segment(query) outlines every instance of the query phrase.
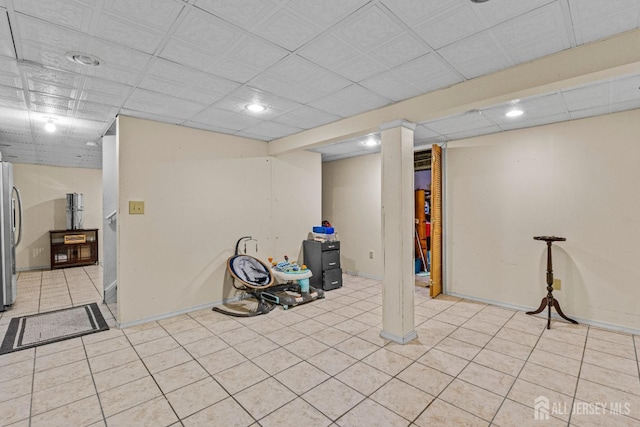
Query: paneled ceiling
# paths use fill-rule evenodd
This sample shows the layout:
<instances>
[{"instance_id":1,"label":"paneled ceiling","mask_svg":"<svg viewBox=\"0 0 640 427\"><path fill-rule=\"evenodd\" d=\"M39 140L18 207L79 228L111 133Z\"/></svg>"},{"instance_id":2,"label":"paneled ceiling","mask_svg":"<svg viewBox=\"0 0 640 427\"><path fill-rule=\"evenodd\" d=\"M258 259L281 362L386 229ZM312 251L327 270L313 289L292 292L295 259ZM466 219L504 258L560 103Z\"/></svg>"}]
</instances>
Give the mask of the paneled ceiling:
<instances>
[{"instance_id":1,"label":"paneled ceiling","mask_svg":"<svg viewBox=\"0 0 640 427\"><path fill-rule=\"evenodd\" d=\"M0 0L0 150L6 160L33 164L101 168L100 138L107 132L118 114L270 141L449 86L637 28L640 21L640 0L490 0L481 4L466 0L13 0ZM567 120L640 107L640 75L627 75L578 87L566 87L517 102L525 114L514 120L503 117L512 104L490 105L480 109L417 124L416 145L444 141ZM329 160L372 152L358 139L350 139L315 149ZM95 56L101 64L91 67L68 60L75 54ZM265 105L266 111L254 114L244 107L255 102ZM57 128L53 134L43 128L50 120Z\"/></svg>"}]
</instances>

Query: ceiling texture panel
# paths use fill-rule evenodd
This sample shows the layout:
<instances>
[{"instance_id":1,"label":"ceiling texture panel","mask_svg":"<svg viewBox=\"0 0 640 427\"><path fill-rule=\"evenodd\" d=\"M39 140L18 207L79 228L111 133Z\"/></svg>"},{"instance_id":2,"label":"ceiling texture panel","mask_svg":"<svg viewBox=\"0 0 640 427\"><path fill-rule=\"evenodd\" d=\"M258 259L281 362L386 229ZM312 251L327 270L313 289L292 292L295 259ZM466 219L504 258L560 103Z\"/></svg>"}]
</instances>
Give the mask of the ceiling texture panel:
<instances>
[{"instance_id":1,"label":"ceiling texture panel","mask_svg":"<svg viewBox=\"0 0 640 427\"><path fill-rule=\"evenodd\" d=\"M328 124L560 52L639 28L640 4L637 0L492 0L482 3L458 0L5 0L0 1L0 152L11 161L48 165L101 168L101 137L106 134L119 114L269 141ZM585 84L559 87L542 94L417 123L416 147L468 137L640 108L640 74L621 74ZM313 148L327 161L380 151L371 134L358 138L351 137ZM525 112L521 117L508 118L503 115L516 106ZM264 112L251 112L246 107L255 102L267 107ZM53 134L43 129L49 121L57 128Z\"/></svg>"}]
</instances>

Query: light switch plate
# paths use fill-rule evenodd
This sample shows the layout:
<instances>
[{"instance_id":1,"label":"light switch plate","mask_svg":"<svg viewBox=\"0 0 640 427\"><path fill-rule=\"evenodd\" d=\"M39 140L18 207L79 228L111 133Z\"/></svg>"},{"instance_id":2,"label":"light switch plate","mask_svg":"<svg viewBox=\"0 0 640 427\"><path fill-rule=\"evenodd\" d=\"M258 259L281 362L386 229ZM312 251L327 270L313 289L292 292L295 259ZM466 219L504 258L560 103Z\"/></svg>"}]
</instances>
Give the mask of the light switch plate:
<instances>
[{"instance_id":1,"label":"light switch plate","mask_svg":"<svg viewBox=\"0 0 640 427\"><path fill-rule=\"evenodd\" d=\"M129 214L144 214L145 205L144 201L129 201Z\"/></svg>"}]
</instances>

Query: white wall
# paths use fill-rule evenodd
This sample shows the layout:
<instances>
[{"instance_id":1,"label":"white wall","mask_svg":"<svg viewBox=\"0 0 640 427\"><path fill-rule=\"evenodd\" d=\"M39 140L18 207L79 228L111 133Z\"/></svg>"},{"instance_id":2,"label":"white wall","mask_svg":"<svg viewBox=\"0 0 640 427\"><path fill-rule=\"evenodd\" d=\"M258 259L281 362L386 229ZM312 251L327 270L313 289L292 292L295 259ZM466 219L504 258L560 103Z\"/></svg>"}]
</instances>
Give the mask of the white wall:
<instances>
[{"instance_id":1,"label":"white wall","mask_svg":"<svg viewBox=\"0 0 640 427\"><path fill-rule=\"evenodd\" d=\"M331 222L338 234L341 244L341 263L343 270L374 277L382 277L383 273L381 218L381 154L374 154L341 160L323 163L322 168L322 218ZM369 250L374 250L374 259L369 258Z\"/></svg>"},{"instance_id":2,"label":"white wall","mask_svg":"<svg viewBox=\"0 0 640 427\"><path fill-rule=\"evenodd\" d=\"M21 191L24 213L24 227L21 245L17 246L16 261L16 266L18 270L50 268L50 245L49 234L50 230L66 229L66 194L75 192L84 194L84 203L83 226L87 228L102 228L102 171L97 169L57 167L14 163L14 178L15 186ZM99 238L99 256L102 260L102 233L100 229Z\"/></svg>"},{"instance_id":3,"label":"white wall","mask_svg":"<svg viewBox=\"0 0 640 427\"><path fill-rule=\"evenodd\" d=\"M446 152L445 236L446 244L446 290L456 294L523 307L536 308L545 294L546 244L535 240L532 236L555 235L566 237L568 241L553 245L554 276L562 281L562 291L554 291L566 315L640 331L640 292L637 287L640 280L640 214L640 170L636 161L640 158L640 110L503 133L449 143Z\"/></svg>"},{"instance_id":4,"label":"white wall","mask_svg":"<svg viewBox=\"0 0 640 427\"><path fill-rule=\"evenodd\" d=\"M266 156L268 145L264 142L120 116L118 120L119 178L118 255L118 322L125 324L161 316L220 301L235 295L235 291L225 279L226 259L232 255L236 239L249 234L259 240L257 256L262 259L296 253L311 226L318 221L320 209L320 155L316 153L303 153L274 157ZM145 215L128 215L128 202L134 200L145 201Z\"/></svg>"}]
</instances>

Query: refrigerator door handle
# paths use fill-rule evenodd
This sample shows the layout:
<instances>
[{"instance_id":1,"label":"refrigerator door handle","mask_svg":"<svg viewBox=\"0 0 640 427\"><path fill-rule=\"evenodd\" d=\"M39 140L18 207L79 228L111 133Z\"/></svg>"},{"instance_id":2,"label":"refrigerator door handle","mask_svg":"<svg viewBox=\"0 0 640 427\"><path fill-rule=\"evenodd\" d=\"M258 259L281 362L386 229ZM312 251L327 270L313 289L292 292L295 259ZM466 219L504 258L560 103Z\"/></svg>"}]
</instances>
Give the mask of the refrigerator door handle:
<instances>
[{"instance_id":1,"label":"refrigerator door handle","mask_svg":"<svg viewBox=\"0 0 640 427\"><path fill-rule=\"evenodd\" d=\"M18 216L19 222L18 235L15 244L16 247L20 244L22 236L23 220L22 200L21 199L20 191L14 185L13 189L15 192L17 196L18 208L19 213Z\"/></svg>"}]
</instances>

